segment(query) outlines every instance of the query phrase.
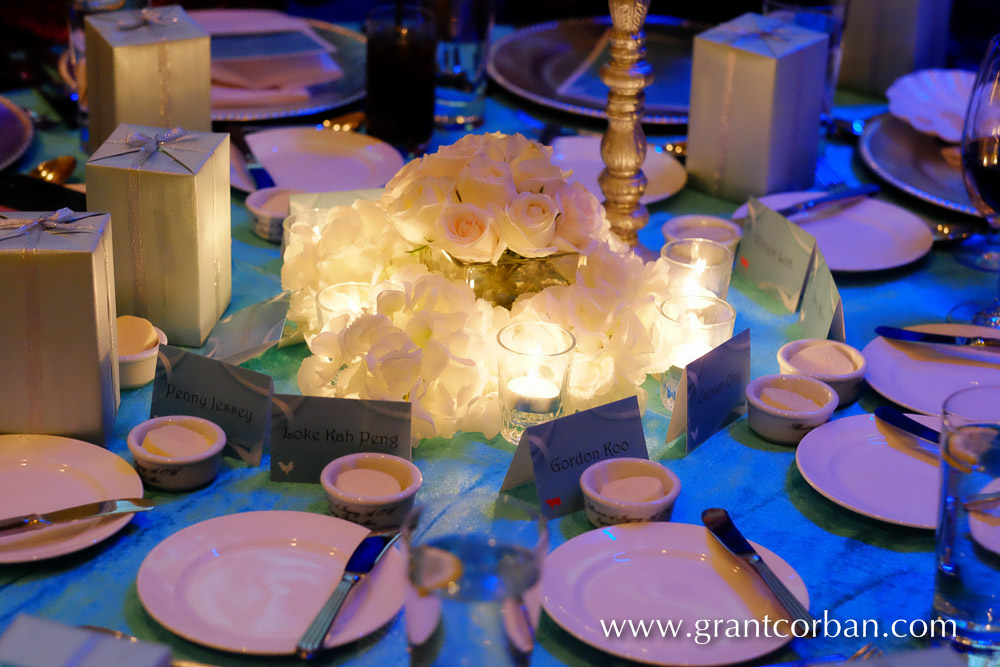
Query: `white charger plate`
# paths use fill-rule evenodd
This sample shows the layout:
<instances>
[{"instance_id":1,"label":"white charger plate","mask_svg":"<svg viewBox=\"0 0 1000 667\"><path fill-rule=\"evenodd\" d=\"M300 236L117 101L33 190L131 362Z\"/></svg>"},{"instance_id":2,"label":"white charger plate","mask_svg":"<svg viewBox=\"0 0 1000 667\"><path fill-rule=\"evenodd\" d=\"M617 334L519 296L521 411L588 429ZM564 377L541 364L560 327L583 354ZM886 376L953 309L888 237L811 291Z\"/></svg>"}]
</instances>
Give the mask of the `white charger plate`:
<instances>
[{"instance_id":1,"label":"white charger plate","mask_svg":"<svg viewBox=\"0 0 1000 667\"><path fill-rule=\"evenodd\" d=\"M869 364L865 379L873 389L886 398L912 411L939 416L946 398L955 391L978 385L1000 385L1000 353L960 346L916 343L876 337L862 351ZM959 324L938 323L905 327L911 330L959 336L978 336L997 337L997 331L991 328Z\"/></svg>"},{"instance_id":2,"label":"white charger plate","mask_svg":"<svg viewBox=\"0 0 1000 667\"><path fill-rule=\"evenodd\" d=\"M308 192L324 192L382 187L402 168L404 161L399 152L387 143L369 136L351 132L342 132L308 126L274 128L246 134L246 141L254 155L275 181L276 186ZM231 147L231 186L247 193L255 189L245 167L245 162L235 147Z\"/></svg>"},{"instance_id":3,"label":"white charger plate","mask_svg":"<svg viewBox=\"0 0 1000 667\"><path fill-rule=\"evenodd\" d=\"M649 664L702 666L726 665L756 658L784 646L791 638L771 637L713 638L698 646L695 620L704 619L744 620L788 617L758 576L743 562L733 557L703 526L669 523L637 523L613 526L584 533L556 548L545 561L542 580L543 607L558 625L583 642L613 655ZM680 621L681 632L675 637L661 638L657 629L648 637L606 636L600 622L613 619L656 619ZM751 542L772 570L807 607L809 595L801 578L789 564L766 548Z\"/></svg>"},{"instance_id":4,"label":"white charger plate","mask_svg":"<svg viewBox=\"0 0 1000 667\"><path fill-rule=\"evenodd\" d=\"M922 257L930 251L934 240L930 227L918 216L900 207L875 199L868 198L843 208L832 207L793 215L789 218L815 237L831 271L852 272L878 271L903 266ZM826 193L820 192L788 192L762 196L759 201L770 208L778 210ZM745 217L747 213L745 204L733 214L733 219Z\"/></svg>"},{"instance_id":5,"label":"white charger plate","mask_svg":"<svg viewBox=\"0 0 1000 667\"><path fill-rule=\"evenodd\" d=\"M0 517L5 518L34 513L42 513L89 503L113 499L143 497L143 487L139 475L127 461L101 447L75 439L46 435L1 435L0 440ZM28 562L76 552L106 539L127 525L134 515L130 513L71 522L13 535L0 535L0 563Z\"/></svg>"},{"instance_id":6,"label":"white charger plate","mask_svg":"<svg viewBox=\"0 0 1000 667\"><path fill-rule=\"evenodd\" d=\"M796 451L796 463L801 474L814 489L834 503L868 517L899 525L933 530L937 525L940 490L940 471L936 455L923 446L919 438L888 425L869 413L831 421L813 430L802 439ZM915 420L938 431L941 427L940 418L923 415L910 415Z\"/></svg>"},{"instance_id":7,"label":"white charger plate","mask_svg":"<svg viewBox=\"0 0 1000 667\"><path fill-rule=\"evenodd\" d=\"M294 511L255 511L213 518L183 529L162 541L147 555L138 572L137 587L141 604L160 624L189 641L224 651L263 655L294 655L296 644L342 576L352 551L370 531L362 526L330 516ZM325 647L340 646L370 634L390 621L402 607L405 584L405 558L393 548L351 595L326 640Z\"/></svg>"},{"instance_id":8,"label":"white charger plate","mask_svg":"<svg viewBox=\"0 0 1000 667\"><path fill-rule=\"evenodd\" d=\"M593 194L602 200L604 198L598 181L599 175L605 166L600 153L601 136L567 136L556 138L552 143L553 153L552 162L561 168L573 170L573 175L567 180L581 183ZM648 181L647 187L639 202L643 204L649 204L666 199L680 191L685 186L687 179L687 172L678 160L658 146L649 145L642 169Z\"/></svg>"}]
</instances>

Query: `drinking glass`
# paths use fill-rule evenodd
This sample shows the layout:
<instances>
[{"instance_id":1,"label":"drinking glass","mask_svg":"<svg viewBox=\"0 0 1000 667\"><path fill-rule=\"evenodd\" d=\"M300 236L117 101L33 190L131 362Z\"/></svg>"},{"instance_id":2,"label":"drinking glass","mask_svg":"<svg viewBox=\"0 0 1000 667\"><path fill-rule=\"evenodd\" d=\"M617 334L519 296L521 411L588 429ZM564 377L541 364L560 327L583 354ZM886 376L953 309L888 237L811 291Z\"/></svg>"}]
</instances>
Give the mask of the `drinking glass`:
<instances>
[{"instance_id":1,"label":"drinking glass","mask_svg":"<svg viewBox=\"0 0 1000 667\"><path fill-rule=\"evenodd\" d=\"M962 139L962 161L964 182L973 204L987 221L988 229L986 236L977 235L960 246L956 252L956 259L962 263L978 269L994 272L1000 271L1000 35L996 35L990 42L977 74L966 111ZM1000 328L1000 283L997 295L991 302L968 302L957 305L948 316L950 321L971 321L975 324Z\"/></svg>"},{"instance_id":2,"label":"drinking glass","mask_svg":"<svg viewBox=\"0 0 1000 667\"><path fill-rule=\"evenodd\" d=\"M367 16L366 113L369 134L383 140L409 155L419 155L425 151L430 141L434 126L435 82L435 25L432 13L428 9L400 4L378 7Z\"/></svg>"},{"instance_id":3,"label":"drinking glass","mask_svg":"<svg viewBox=\"0 0 1000 667\"><path fill-rule=\"evenodd\" d=\"M710 296L688 294L665 300L660 307L662 318L660 322L664 337L672 344L669 369L661 374L661 401L667 410L673 411L683 371L687 365L732 338L735 324L735 309L724 300Z\"/></svg>"},{"instance_id":4,"label":"drinking glass","mask_svg":"<svg viewBox=\"0 0 1000 667\"><path fill-rule=\"evenodd\" d=\"M548 549L548 531L537 509L508 496L482 492L473 492L426 501L412 510L403 525L403 543L409 562L405 610L405 624L411 667L444 664L483 666L528 665L534 644L533 637L539 621L541 601L539 587L543 562Z\"/></svg>"},{"instance_id":5,"label":"drinking glass","mask_svg":"<svg viewBox=\"0 0 1000 667\"><path fill-rule=\"evenodd\" d=\"M763 0L762 14L770 15L809 29L824 33L829 36L826 79L823 104L821 108L821 121L824 127L828 128L832 126L832 113L833 99L840 70L842 38L850 0L798 0L794 1L782 0Z\"/></svg>"},{"instance_id":6,"label":"drinking glass","mask_svg":"<svg viewBox=\"0 0 1000 667\"><path fill-rule=\"evenodd\" d=\"M494 0L433 0L432 4L437 24L437 60L435 122L438 127L448 129L462 128L473 129L484 122L487 78L488 44L494 18Z\"/></svg>"},{"instance_id":7,"label":"drinking glass","mask_svg":"<svg viewBox=\"0 0 1000 667\"><path fill-rule=\"evenodd\" d=\"M936 632L950 635L953 641L971 648L991 651L994 658L1000 658L1000 497L1000 386L976 386L954 393L945 400L942 417L941 455L942 487L936 538L936 575L933 608L934 617L947 625Z\"/></svg>"},{"instance_id":8,"label":"drinking glass","mask_svg":"<svg viewBox=\"0 0 1000 667\"><path fill-rule=\"evenodd\" d=\"M686 295L713 295L723 299L727 296L733 268L734 256L732 251L724 245L711 240L700 238L688 238L669 242L661 248L661 256L667 263L667 275L671 284L680 286L680 293Z\"/></svg>"}]
</instances>

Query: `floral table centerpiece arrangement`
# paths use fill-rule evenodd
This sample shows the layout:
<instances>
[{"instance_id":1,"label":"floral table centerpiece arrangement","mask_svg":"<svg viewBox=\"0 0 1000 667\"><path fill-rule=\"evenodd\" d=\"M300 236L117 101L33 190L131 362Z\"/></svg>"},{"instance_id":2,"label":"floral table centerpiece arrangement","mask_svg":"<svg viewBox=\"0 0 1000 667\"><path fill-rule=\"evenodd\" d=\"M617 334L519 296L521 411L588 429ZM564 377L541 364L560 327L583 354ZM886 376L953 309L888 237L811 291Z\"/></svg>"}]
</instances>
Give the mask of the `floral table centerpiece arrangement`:
<instances>
[{"instance_id":1,"label":"floral table centerpiece arrangement","mask_svg":"<svg viewBox=\"0 0 1000 667\"><path fill-rule=\"evenodd\" d=\"M568 413L637 394L645 407L646 392L640 387L648 374L666 370L671 345L660 329L658 303L673 294L662 260L646 264L613 236L599 200L581 185L567 182L570 174L551 164L551 149L520 135L468 135L454 144L408 163L388 184L380 201L359 200L330 210L320 224L294 224L288 229L282 272L283 287L294 292L288 317L302 329L313 355L304 360L297 378L303 394L412 402L414 443L429 436L452 436L456 431L478 431L492 438L501 427L497 392L496 332L513 321L554 321L572 332L578 342L570 374ZM521 272L520 283L509 280L516 271L502 272L508 289L513 284L519 291L509 308L496 305L476 292L468 273L441 270L428 254L441 253L465 266L527 264L571 257L573 269L562 281L549 270ZM315 295L327 286L354 281L372 285L367 299L319 321ZM542 276L539 284L522 277Z\"/></svg>"}]
</instances>

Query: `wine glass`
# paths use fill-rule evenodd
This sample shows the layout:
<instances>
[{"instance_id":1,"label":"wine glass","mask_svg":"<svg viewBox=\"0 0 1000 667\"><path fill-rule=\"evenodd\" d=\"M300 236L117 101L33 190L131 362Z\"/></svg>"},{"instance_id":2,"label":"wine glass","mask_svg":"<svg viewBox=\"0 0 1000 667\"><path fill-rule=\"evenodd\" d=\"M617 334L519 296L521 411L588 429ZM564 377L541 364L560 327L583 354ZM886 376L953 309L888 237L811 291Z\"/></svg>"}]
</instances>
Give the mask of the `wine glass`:
<instances>
[{"instance_id":1,"label":"wine glass","mask_svg":"<svg viewBox=\"0 0 1000 667\"><path fill-rule=\"evenodd\" d=\"M978 236L963 244L956 252L956 259L966 265L985 271L1000 272L1000 34L993 37L980 66L970 97L965 117L961 149L964 181L972 202L989 224L986 236ZM964 321L985 326L1000 327L1000 283L993 302L966 302L955 307L949 315L949 321Z\"/></svg>"}]
</instances>

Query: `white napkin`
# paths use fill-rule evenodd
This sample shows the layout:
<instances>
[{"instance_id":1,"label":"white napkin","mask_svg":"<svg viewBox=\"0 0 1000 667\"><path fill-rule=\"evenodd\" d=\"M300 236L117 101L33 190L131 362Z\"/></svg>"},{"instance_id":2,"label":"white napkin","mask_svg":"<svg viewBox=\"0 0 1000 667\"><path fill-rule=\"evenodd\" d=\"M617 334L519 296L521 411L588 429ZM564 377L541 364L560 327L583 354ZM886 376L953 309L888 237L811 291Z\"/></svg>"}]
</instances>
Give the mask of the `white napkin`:
<instances>
[{"instance_id":1,"label":"white napkin","mask_svg":"<svg viewBox=\"0 0 1000 667\"><path fill-rule=\"evenodd\" d=\"M236 61L212 62L211 69L213 82L231 87L253 89L285 88L310 86L335 81L343 77L343 69L326 53L265 59L256 59Z\"/></svg>"},{"instance_id":2,"label":"white napkin","mask_svg":"<svg viewBox=\"0 0 1000 667\"><path fill-rule=\"evenodd\" d=\"M211 85L211 104L212 108L248 107L298 104L309 100L310 96L309 91L304 87L275 88L271 89L237 88L219 85Z\"/></svg>"}]
</instances>

